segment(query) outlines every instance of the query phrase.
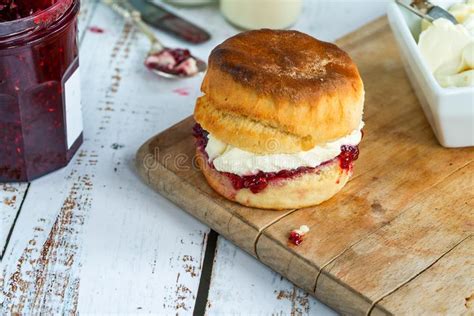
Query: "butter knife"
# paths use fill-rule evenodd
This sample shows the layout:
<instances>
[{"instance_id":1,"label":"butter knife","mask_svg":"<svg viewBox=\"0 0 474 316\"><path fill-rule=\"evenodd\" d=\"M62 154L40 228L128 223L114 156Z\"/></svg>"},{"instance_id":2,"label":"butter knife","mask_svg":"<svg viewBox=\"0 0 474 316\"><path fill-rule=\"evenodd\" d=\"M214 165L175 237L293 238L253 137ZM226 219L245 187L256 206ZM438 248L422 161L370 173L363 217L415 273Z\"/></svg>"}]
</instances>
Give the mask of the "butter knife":
<instances>
[{"instance_id":1,"label":"butter knife","mask_svg":"<svg viewBox=\"0 0 474 316\"><path fill-rule=\"evenodd\" d=\"M136 10L140 12L143 20L148 24L183 40L196 44L205 42L210 39L210 34L200 27L178 16L159 5L150 1L144 0L129 0L129 2Z\"/></svg>"}]
</instances>

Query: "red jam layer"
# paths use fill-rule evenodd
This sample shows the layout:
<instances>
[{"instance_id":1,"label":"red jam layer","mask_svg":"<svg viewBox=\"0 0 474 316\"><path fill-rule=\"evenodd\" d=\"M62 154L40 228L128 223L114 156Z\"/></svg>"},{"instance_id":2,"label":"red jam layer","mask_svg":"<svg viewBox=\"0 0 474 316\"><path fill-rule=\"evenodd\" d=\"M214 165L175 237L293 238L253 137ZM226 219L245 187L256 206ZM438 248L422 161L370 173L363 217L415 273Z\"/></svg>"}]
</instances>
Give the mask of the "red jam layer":
<instances>
[{"instance_id":1,"label":"red jam layer","mask_svg":"<svg viewBox=\"0 0 474 316\"><path fill-rule=\"evenodd\" d=\"M303 236L299 234L299 233L295 231L291 231L289 235L289 236L288 240L295 245L298 246L303 242Z\"/></svg>"},{"instance_id":2,"label":"red jam layer","mask_svg":"<svg viewBox=\"0 0 474 316\"><path fill-rule=\"evenodd\" d=\"M30 16L36 13L46 9L51 6L57 2L57 0L0 0L0 22L14 21L15 20Z\"/></svg>"},{"instance_id":3,"label":"red jam layer","mask_svg":"<svg viewBox=\"0 0 474 316\"><path fill-rule=\"evenodd\" d=\"M320 167L334 160L330 160L316 167L300 167L296 169L286 170L282 170L278 172L260 172L254 175L244 176L240 176L235 174L224 172L220 172L229 178L235 190L246 188L251 190L251 192L256 193L260 192L266 188L269 182L293 178L308 173L317 172ZM339 159L341 169L351 170L354 161L358 159L359 151L358 146L344 145L341 148L341 154L333 159ZM196 124L193 129L193 134L196 139L196 145L205 155L208 161L207 154L205 150L208 140L207 136L208 132L203 129L199 124ZM214 168L213 164L208 162L210 167Z\"/></svg>"}]
</instances>

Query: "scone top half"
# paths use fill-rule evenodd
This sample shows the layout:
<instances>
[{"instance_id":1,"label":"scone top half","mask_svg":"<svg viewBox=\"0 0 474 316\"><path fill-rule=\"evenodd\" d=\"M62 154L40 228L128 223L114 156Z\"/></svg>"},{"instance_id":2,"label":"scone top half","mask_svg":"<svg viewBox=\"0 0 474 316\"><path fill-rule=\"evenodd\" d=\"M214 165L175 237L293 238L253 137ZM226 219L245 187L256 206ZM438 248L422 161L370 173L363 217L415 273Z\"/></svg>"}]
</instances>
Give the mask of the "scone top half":
<instances>
[{"instance_id":1,"label":"scone top half","mask_svg":"<svg viewBox=\"0 0 474 316\"><path fill-rule=\"evenodd\" d=\"M204 95L197 100L194 116L202 128L226 143L246 151L258 154L295 153L309 150L315 147L341 138L358 129L362 120L364 97L364 87L357 68L349 56L334 44L323 42L297 31L278 31L265 29L241 33L228 39L213 50L209 58L209 67L201 88Z\"/></svg>"}]
</instances>

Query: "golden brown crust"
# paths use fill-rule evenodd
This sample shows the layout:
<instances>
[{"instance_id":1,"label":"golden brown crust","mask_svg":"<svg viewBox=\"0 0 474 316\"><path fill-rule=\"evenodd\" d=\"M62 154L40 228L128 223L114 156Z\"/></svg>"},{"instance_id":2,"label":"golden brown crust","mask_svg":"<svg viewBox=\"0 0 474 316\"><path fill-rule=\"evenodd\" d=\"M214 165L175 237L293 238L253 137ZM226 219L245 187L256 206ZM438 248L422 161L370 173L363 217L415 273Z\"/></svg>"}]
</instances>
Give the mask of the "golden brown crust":
<instances>
[{"instance_id":1,"label":"golden brown crust","mask_svg":"<svg viewBox=\"0 0 474 316\"><path fill-rule=\"evenodd\" d=\"M362 117L364 90L357 68L348 55L333 44L323 42L296 31L257 30L242 33L227 40L213 50L209 59L209 68L202 84L202 91L205 95L198 99L195 111L195 118L204 128L225 142L245 150L257 153L267 153L274 152L291 153L309 149L319 144L345 136L357 128ZM270 150L262 145L275 141L279 146Z\"/></svg>"},{"instance_id":2,"label":"golden brown crust","mask_svg":"<svg viewBox=\"0 0 474 316\"><path fill-rule=\"evenodd\" d=\"M349 179L351 175L351 171L341 169L337 160L324 166L317 172L309 173L293 178L276 182L270 182L268 186L262 191L258 193L253 193L248 189L235 190L229 178L212 168L208 165L202 151L198 149L196 152L198 158L197 161L209 185L218 193L224 197L232 201L237 202L245 206L273 210L278 210L300 208L317 205L329 199L342 189Z\"/></svg>"}]
</instances>

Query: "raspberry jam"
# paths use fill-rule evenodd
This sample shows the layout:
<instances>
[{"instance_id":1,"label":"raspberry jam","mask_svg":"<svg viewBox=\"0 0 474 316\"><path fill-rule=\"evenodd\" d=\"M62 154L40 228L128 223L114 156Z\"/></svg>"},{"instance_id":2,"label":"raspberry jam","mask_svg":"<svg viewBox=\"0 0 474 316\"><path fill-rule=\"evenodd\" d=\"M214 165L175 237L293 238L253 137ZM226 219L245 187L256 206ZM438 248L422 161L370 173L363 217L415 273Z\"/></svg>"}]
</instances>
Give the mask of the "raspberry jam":
<instances>
[{"instance_id":1,"label":"raspberry jam","mask_svg":"<svg viewBox=\"0 0 474 316\"><path fill-rule=\"evenodd\" d=\"M303 236L299 233L295 231L291 231L288 239L290 242L297 246L301 244L303 240Z\"/></svg>"},{"instance_id":2,"label":"raspberry jam","mask_svg":"<svg viewBox=\"0 0 474 316\"><path fill-rule=\"evenodd\" d=\"M0 22L12 21L27 17L46 9L57 2L57 0L33 0L35 1L27 0L0 0Z\"/></svg>"},{"instance_id":3,"label":"raspberry jam","mask_svg":"<svg viewBox=\"0 0 474 316\"><path fill-rule=\"evenodd\" d=\"M79 0L0 0L0 182L21 181L28 181L66 165L82 142L82 118L80 109L77 28L77 15L79 8Z\"/></svg>"},{"instance_id":4,"label":"raspberry jam","mask_svg":"<svg viewBox=\"0 0 474 316\"><path fill-rule=\"evenodd\" d=\"M353 161L357 160L359 155L359 151L358 146L343 145L342 147L341 145L341 154L339 155L340 167L347 170L351 169Z\"/></svg>"},{"instance_id":5,"label":"raspberry jam","mask_svg":"<svg viewBox=\"0 0 474 316\"><path fill-rule=\"evenodd\" d=\"M240 176L232 173L222 172L224 174L230 179L233 185L234 189L238 190L241 189L246 188L250 189L253 193L258 193L262 191L267 187L269 182L293 178L299 176L303 174L308 173L315 171L317 172L317 168L305 167L300 167L300 168L289 170L282 170L278 172L260 172L254 175L244 176Z\"/></svg>"},{"instance_id":6,"label":"raspberry jam","mask_svg":"<svg viewBox=\"0 0 474 316\"><path fill-rule=\"evenodd\" d=\"M188 76L196 74L198 71L196 60L191 54L189 50L185 49L172 49L166 48L161 51L157 53L148 56L144 64L151 70L156 70L167 73L180 76Z\"/></svg>"},{"instance_id":7,"label":"raspberry jam","mask_svg":"<svg viewBox=\"0 0 474 316\"><path fill-rule=\"evenodd\" d=\"M235 190L239 190L245 188L249 189L254 193L258 193L262 191L267 187L269 182L293 178L307 173L318 172L321 167L329 163L334 160L330 160L316 167L300 167L296 169L286 170L282 170L278 172L260 172L254 175L242 176L225 172L220 172L229 178ZM343 145L339 156L333 159L339 159L340 167L345 170L352 171L353 161L358 160L359 151L357 146ZM207 139L208 132L203 129L199 124L196 124L193 129L193 134L196 139L196 145L205 155L208 158L205 148L207 144L208 138ZM213 164L208 162L210 167L214 168Z\"/></svg>"},{"instance_id":8,"label":"raspberry jam","mask_svg":"<svg viewBox=\"0 0 474 316\"><path fill-rule=\"evenodd\" d=\"M200 124L195 124L193 128L193 136L195 137L196 141L196 145L198 149L200 149L205 155L207 159L208 157L205 148L207 144L208 140L208 132L203 129Z\"/></svg>"}]
</instances>

